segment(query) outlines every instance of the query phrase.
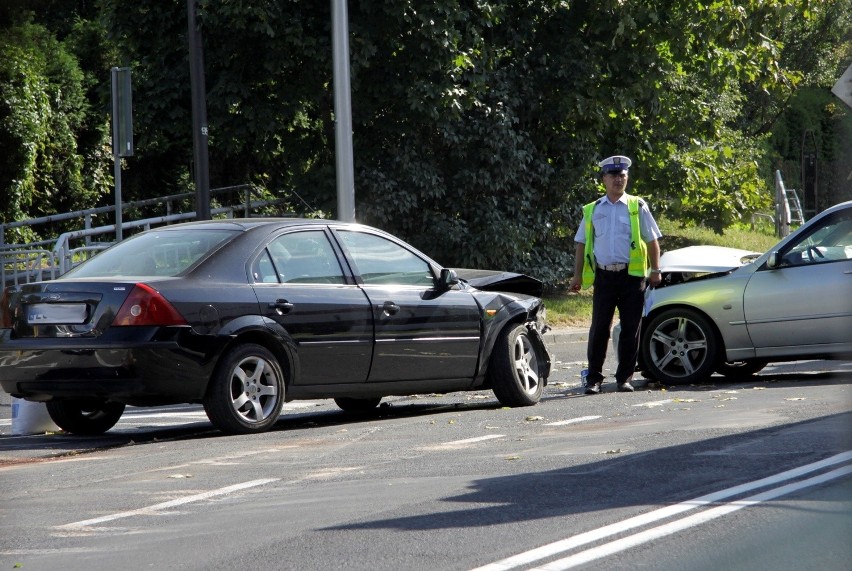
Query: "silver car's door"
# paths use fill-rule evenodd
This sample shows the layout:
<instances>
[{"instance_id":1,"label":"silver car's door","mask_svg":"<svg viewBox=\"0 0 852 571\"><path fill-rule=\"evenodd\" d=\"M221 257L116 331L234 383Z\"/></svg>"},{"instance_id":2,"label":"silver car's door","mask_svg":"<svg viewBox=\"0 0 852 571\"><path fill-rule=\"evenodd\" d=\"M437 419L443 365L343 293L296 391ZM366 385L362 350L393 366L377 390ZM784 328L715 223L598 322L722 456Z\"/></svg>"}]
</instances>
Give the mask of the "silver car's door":
<instances>
[{"instance_id":1,"label":"silver car's door","mask_svg":"<svg viewBox=\"0 0 852 571\"><path fill-rule=\"evenodd\" d=\"M834 352L845 346L846 350L852 349L852 214L848 209L825 219L780 251L778 266L773 269L763 268L751 277L744 293L744 307L748 330L757 352L757 356L792 355L799 353L813 353L823 346L828 353Z\"/></svg>"}]
</instances>

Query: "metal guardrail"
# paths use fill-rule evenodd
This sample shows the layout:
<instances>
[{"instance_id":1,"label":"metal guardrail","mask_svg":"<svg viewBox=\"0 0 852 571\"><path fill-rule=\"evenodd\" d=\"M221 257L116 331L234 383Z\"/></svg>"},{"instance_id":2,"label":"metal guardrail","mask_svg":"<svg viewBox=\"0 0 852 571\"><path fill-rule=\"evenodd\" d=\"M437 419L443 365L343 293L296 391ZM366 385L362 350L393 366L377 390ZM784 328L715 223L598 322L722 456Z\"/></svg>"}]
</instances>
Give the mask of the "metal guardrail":
<instances>
[{"instance_id":1,"label":"metal guardrail","mask_svg":"<svg viewBox=\"0 0 852 571\"><path fill-rule=\"evenodd\" d=\"M115 213L115 206L106 206L93 208L5 223L0 223L0 250L30 246L51 244L54 240L46 240L29 244L5 244L5 230L21 227L32 227L61 221L79 219L83 220L85 229L92 228L93 219L100 215L105 214L111 215ZM174 204L181 201L194 199L195 193L187 192L130 202L122 204L122 211L144 208L150 206L165 205L165 217L173 214ZM217 188L210 190L211 197L225 194L242 193L242 203L229 206L233 209L242 209L248 218L252 209L252 197L255 186L248 184ZM121 223L122 228L130 223Z\"/></svg>"},{"instance_id":2,"label":"metal guardrail","mask_svg":"<svg viewBox=\"0 0 852 571\"><path fill-rule=\"evenodd\" d=\"M2 225L8 228L33 223L44 223L86 216L86 228L64 233L54 240L45 240L30 244L0 244L0 285L5 286L55 279L77 265L113 244L112 240L93 242L92 237L114 235L116 230L116 224L91 227L91 216L101 211L114 211L111 207L74 212ZM223 215L227 218L233 218L239 215L246 217L258 209L283 203L284 199L262 200L253 200L249 198L245 203L211 209L211 216ZM133 221L124 222L121 227L148 229L154 226L196 219L194 212L175 213ZM158 204L158 200L175 200L192 197L192 192L167 197L136 202L134 206ZM84 241L79 247L73 242ZM232 190L239 187L218 190Z\"/></svg>"}]
</instances>

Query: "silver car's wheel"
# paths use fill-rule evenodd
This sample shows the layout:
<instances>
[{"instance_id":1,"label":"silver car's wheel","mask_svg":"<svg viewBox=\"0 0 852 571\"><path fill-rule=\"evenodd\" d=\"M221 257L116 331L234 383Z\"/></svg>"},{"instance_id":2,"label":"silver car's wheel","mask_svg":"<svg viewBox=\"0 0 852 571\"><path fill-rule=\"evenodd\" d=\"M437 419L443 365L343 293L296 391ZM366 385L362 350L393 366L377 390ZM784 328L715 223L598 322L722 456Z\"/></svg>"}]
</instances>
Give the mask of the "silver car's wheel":
<instances>
[{"instance_id":1,"label":"silver car's wheel","mask_svg":"<svg viewBox=\"0 0 852 571\"><path fill-rule=\"evenodd\" d=\"M510 327L503 331L497 341L490 361L488 373L492 388L499 401L506 406L527 406L535 404L540 400L545 380L541 377L540 358L538 349L524 325Z\"/></svg>"},{"instance_id":2,"label":"silver car's wheel","mask_svg":"<svg viewBox=\"0 0 852 571\"><path fill-rule=\"evenodd\" d=\"M222 360L213 376L204 401L204 408L211 422L223 432L245 434L265 431L277 421L283 404L285 387L282 372L278 362L274 355L264 347L256 344L246 344L235 347Z\"/></svg>"},{"instance_id":3,"label":"silver car's wheel","mask_svg":"<svg viewBox=\"0 0 852 571\"><path fill-rule=\"evenodd\" d=\"M717 365L718 343L715 331L709 321L704 316L693 310L686 308L678 308L665 311L651 319L644 328L641 350L643 354L643 362L651 377L664 383L673 384L688 384L706 381L712 374Z\"/></svg>"}]
</instances>

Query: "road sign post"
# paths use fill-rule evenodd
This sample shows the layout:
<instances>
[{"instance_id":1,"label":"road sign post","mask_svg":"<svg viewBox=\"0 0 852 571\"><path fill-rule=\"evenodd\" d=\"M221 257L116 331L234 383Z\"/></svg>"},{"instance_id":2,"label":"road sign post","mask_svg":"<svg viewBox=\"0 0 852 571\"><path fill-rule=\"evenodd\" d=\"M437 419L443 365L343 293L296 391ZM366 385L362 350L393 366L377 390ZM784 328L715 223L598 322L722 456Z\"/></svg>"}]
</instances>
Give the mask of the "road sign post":
<instances>
[{"instance_id":1,"label":"road sign post","mask_svg":"<svg viewBox=\"0 0 852 571\"><path fill-rule=\"evenodd\" d=\"M121 157L133 156L132 96L131 75L130 68L126 67L122 68L114 67L111 70L112 99L113 141L114 165L115 206L115 219L116 241L121 241L123 237L122 226Z\"/></svg>"}]
</instances>

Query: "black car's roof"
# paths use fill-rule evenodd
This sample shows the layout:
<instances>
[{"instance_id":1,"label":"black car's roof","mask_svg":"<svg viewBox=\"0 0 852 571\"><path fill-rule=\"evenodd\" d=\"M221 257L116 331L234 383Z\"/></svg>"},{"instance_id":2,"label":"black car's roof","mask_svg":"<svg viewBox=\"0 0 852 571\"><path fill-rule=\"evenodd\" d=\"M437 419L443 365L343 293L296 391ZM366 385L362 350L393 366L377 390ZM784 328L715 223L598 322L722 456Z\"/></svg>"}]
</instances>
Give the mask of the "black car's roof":
<instances>
[{"instance_id":1,"label":"black car's roof","mask_svg":"<svg viewBox=\"0 0 852 571\"><path fill-rule=\"evenodd\" d=\"M281 226L326 225L331 223L336 224L348 224L334 220L314 219L296 218L237 218L233 219L225 219L201 221L194 221L171 225L167 227L160 227L156 230L182 229L196 227L206 227L214 229L224 229L236 227L245 230L268 225Z\"/></svg>"}]
</instances>

